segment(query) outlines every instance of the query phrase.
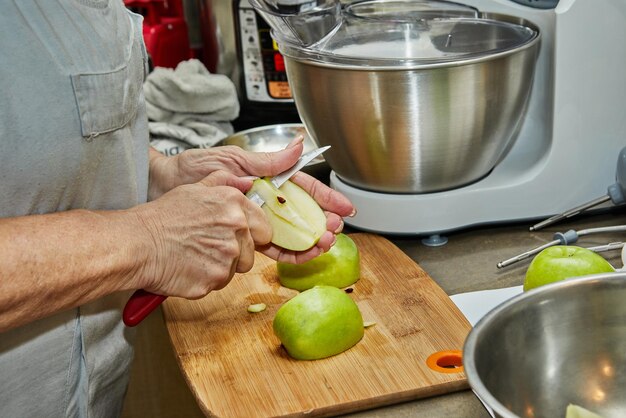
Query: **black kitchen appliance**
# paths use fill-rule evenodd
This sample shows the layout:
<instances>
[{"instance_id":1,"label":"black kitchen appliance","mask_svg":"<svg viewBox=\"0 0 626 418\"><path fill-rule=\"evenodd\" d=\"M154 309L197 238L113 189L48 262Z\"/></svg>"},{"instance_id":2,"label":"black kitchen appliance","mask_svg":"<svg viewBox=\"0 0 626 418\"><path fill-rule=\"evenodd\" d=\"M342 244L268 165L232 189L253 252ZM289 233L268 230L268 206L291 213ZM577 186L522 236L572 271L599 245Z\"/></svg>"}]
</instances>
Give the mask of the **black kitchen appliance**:
<instances>
[{"instance_id":1,"label":"black kitchen appliance","mask_svg":"<svg viewBox=\"0 0 626 418\"><path fill-rule=\"evenodd\" d=\"M247 0L199 0L195 6L199 17L199 30L203 45L202 59L207 67L214 72L228 75L237 87L241 107L240 116L232 123L237 131L264 125L283 123L299 123L300 121L291 93L287 79L282 55L278 52L278 48L271 36L269 25L252 7Z\"/></svg>"}]
</instances>

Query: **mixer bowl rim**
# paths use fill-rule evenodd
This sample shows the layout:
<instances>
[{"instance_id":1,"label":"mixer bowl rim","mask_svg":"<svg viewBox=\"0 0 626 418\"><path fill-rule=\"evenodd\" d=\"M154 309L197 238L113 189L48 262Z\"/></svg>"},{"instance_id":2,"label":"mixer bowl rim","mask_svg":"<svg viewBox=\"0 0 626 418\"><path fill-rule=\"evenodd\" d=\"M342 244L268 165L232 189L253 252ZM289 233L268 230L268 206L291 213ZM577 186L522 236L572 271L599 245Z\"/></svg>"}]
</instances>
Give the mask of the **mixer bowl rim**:
<instances>
[{"instance_id":1,"label":"mixer bowl rim","mask_svg":"<svg viewBox=\"0 0 626 418\"><path fill-rule=\"evenodd\" d=\"M364 6L362 5L378 4L401 3L410 2L410 0L357 0L348 4L345 8L345 14L351 18L356 19L371 19L383 21L388 20L396 22L408 22L405 19L392 17L378 17L369 15L365 16L356 12L355 9ZM449 0L435 0L431 3L438 3L447 4L452 6L456 6L459 10L463 10L468 12L472 11L474 14L474 18L480 16L480 12L477 8L460 2ZM445 9L439 9L444 12L448 12L450 10L443 8Z\"/></svg>"},{"instance_id":2,"label":"mixer bowl rim","mask_svg":"<svg viewBox=\"0 0 626 418\"><path fill-rule=\"evenodd\" d=\"M319 52L296 44L289 40L282 38L272 29L271 34L277 41L279 50L282 55L295 61L321 67L332 69L363 71L391 71L422 70L470 65L499 59L506 56L518 54L525 50L535 48L541 39L541 33L538 27L528 20L521 19L517 21L511 16L492 13L487 13L485 18L456 18L447 20L494 22L500 24L514 24L526 27L533 31L533 35L525 41L513 47L497 52L474 55L467 57L449 59L433 58L364 58L360 57L356 58ZM329 61L328 58L342 60L342 62Z\"/></svg>"},{"instance_id":3,"label":"mixer bowl rim","mask_svg":"<svg viewBox=\"0 0 626 418\"><path fill-rule=\"evenodd\" d=\"M519 418L494 397L484 384L477 371L474 356L478 339L489 325L496 320L499 315L510 310L514 306L523 303L536 302L543 299L546 294L552 294L560 289L582 286L591 286L595 283L606 281L626 281L626 272L622 271L594 274L566 279L526 291L502 303L493 309L477 322L470 332L465 342L462 356L464 369L470 385L476 396L498 415L504 418Z\"/></svg>"},{"instance_id":4,"label":"mixer bowl rim","mask_svg":"<svg viewBox=\"0 0 626 418\"><path fill-rule=\"evenodd\" d=\"M317 6L313 8L301 11L290 13L284 12L280 12L267 8L263 6L263 0L248 0L252 7L259 11L261 14L265 13L272 16L279 18L284 18L305 17L322 13L329 11L337 11L337 12L341 10L341 6L340 2L335 2L329 3L328 7L323 7Z\"/></svg>"},{"instance_id":5,"label":"mixer bowl rim","mask_svg":"<svg viewBox=\"0 0 626 418\"><path fill-rule=\"evenodd\" d=\"M258 132L266 131L270 131L279 128L304 128L306 131L306 128L303 123L275 123L277 124L263 125L254 127L235 132L224 139L229 139L233 137L242 136Z\"/></svg>"}]
</instances>

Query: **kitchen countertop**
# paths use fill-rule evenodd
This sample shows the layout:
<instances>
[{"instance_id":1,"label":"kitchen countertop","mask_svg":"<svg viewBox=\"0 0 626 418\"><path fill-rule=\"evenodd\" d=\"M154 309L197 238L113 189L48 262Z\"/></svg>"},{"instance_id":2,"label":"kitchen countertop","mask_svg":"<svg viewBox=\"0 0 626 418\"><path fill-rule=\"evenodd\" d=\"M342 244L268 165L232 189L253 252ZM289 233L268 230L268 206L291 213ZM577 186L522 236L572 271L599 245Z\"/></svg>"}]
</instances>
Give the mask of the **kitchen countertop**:
<instances>
[{"instance_id":1,"label":"kitchen countertop","mask_svg":"<svg viewBox=\"0 0 626 418\"><path fill-rule=\"evenodd\" d=\"M439 285L449 295L473 291L502 288L521 285L530 260L522 261L502 269L496 267L497 262L504 260L553 240L553 234L573 229L577 231L588 228L622 225L626 224L626 212L622 209L600 214L582 216L558 223L536 232L529 232L528 228L533 222L467 229L446 235L449 241L446 245L439 247L428 247L423 245L420 240L413 237L387 237L422 267ZM351 417L392 417L396 418L422 416L436 418L458 417L477 418L490 418L482 404L470 390L459 392L347 415ZM602 233L581 237L576 245L585 246L595 246L623 240L621 233ZM620 251L615 250L601 253L617 268L622 268Z\"/></svg>"},{"instance_id":2,"label":"kitchen countertop","mask_svg":"<svg viewBox=\"0 0 626 418\"><path fill-rule=\"evenodd\" d=\"M589 215L582 215L535 232L529 232L528 228L532 222L471 228L447 234L448 243L440 247L428 247L423 245L419 237L384 236L395 244L422 267L439 285L449 295L473 291L508 287L522 284L529 260L522 261L502 269L496 269L496 263L551 241L554 232L564 232L570 229L578 231L582 229L626 224L626 211L620 208ZM350 417L409 417L422 416L434 418L455 417L486 418L490 416L480 402L470 390L393 405L346 415ZM132 395L140 386L145 393L147 384L157 385L164 383L154 382L141 382L141 370L133 370L126 411L123 417L132 417ZM603 233L582 237L576 245L593 246L622 240L620 233ZM622 267L620 250L601 253L617 268ZM143 416L182 416L179 409L170 415L161 410L155 415L146 410L150 406L142 403ZM173 407L177 400L169 400L160 407ZM173 379L168 375L165 380L184 382L180 377ZM358 232L347 226L345 232ZM162 367L164 359L160 359L158 367ZM195 416L190 412L183 415L189 417ZM144 363L142 367L156 367ZM172 363L173 357L165 360ZM162 387L158 392L162 398ZM154 340L149 343L154 347ZM155 338L152 331L150 337ZM169 347L169 355L173 356Z\"/></svg>"}]
</instances>

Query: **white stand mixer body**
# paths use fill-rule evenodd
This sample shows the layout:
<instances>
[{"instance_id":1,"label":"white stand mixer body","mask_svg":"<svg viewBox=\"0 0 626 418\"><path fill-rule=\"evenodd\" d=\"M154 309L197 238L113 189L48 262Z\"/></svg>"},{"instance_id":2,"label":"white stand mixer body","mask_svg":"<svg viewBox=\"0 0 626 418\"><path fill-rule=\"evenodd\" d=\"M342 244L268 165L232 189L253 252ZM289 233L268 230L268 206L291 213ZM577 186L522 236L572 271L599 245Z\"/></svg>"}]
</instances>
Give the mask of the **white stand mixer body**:
<instances>
[{"instance_id":1,"label":"white stand mixer body","mask_svg":"<svg viewBox=\"0 0 626 418\"><path fill-rule=\"evenodd\" d=\"M357 206L357 217L346 219L347 224L359 229L385 233L421 235L436 234L477 225L544 218L582 204L605 194L608 186L614 183L618 153L626 143L626 0L561 0L553 10L532 8L507 0L463 0L483 12L501 13L527 19L539 27L542 37L533 86L527 111L514 144L490 173L479 181L467 186L442 192L404 195L373 192L352 187L331 172L331 186L345 194Z\"/></svg>"}]
</instances>

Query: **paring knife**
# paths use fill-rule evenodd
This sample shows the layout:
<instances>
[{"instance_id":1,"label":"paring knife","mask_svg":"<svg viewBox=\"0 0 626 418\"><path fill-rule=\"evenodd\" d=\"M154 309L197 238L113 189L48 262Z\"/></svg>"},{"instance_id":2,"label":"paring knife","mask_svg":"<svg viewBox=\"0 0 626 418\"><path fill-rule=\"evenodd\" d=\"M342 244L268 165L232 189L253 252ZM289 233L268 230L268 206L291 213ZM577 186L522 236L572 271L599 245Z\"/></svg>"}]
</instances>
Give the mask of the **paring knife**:
<instances>
[{"instance_id":1,"label":"paring knife","mask_svg":"<svg viewBox=\"0 0 626 418\"><path fill-rule=\"evenodd\" d=\"M134 292L134 293L126 304L123 313L123 320L126 326L132 327L137 325L144 319L165 300L168 296L158 295L141 289ZM306 166L309 162L329 149L331 146L325 146L306 153L301 156L294 166L272 178L271 182L276 188L280 187L297 172ZM261 206L265 203L258 194L254 193L248 197L253 202Z\"/></svg>"}]
</instances>

